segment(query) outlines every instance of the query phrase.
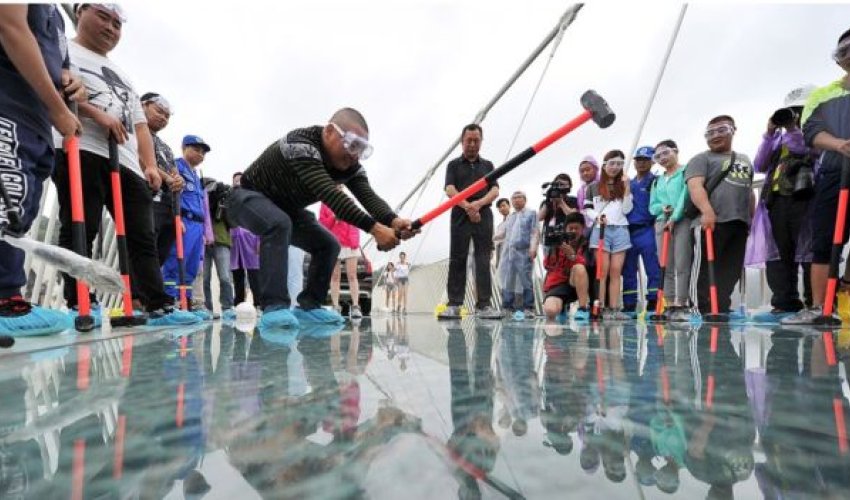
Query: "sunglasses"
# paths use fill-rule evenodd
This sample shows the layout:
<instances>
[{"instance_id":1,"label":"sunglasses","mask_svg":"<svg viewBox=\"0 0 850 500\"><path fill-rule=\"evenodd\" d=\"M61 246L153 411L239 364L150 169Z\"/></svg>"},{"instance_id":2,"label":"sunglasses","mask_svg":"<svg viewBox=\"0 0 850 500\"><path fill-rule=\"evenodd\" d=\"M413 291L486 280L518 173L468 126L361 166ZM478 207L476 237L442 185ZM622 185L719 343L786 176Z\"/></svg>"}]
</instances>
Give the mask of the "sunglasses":
<instances>
[{"instance_id":1,"label":"sunglasses","mask_svg":"<svg viewBox=\"0 0 850 500\"><path fill-rule=\"evenodd\" d=\"M706 139L710 140L718 136L727 136L732 134L735 130L733 126L726 124L715 127L707 129L704 135Z\"/></svg>"},{"instance_id":2,"label":"sunglasses","mask_svg":"<svg viewBox=\"0 0 850 500\"><path fill-rule=\"evenodd\" d=\"M834 52L833 55L834 60L839 63L844 60L850 57L850 40L846 40L838 46Z\"/></svg>"},{"instance_id":3,"label":"sunglasses","mask_svg":"<svg viewBox=\"0 0 850 500\"><path fill-rule=\"evenodd\" d=\"M606 161L605 160L605 165L611 167L622 167L626 164L624 159L610 159Z\"/></svg>"},{"instance_id":4,"label":"sunglasses","mask_svg":"<svg viewBox=\"0 0 850 500\"><path fill-rule=\"evenodd\" d=\"M369 158L373 152L373 148L367 140L350 131L344 131L336 124L332 122L330 123L341 136L345 150L350 154L361 160L365 160Z\"/></svg>"},{"instance_id":5,"label":"sunglasses","mask_svg":"<svg viewBox=\"0 0 850 500\"><path fill-rule=\"evenodd\" d=\"M657 150L653 156L653 160L657 162L663 159L665 159L673 155L676 150L671 148L661 149Z\"/></svg>"}]
</instances>

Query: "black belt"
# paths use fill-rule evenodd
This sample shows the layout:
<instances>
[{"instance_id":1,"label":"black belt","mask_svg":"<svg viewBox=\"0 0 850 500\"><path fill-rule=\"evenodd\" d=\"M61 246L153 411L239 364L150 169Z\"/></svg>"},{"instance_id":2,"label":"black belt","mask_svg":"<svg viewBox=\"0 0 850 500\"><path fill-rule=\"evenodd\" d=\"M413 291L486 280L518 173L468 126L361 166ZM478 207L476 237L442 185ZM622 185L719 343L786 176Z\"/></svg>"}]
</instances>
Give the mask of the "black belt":
<instances>
[{"instance_id":1,"label":"black belt","mask_svg":"<svg viewBox=\"0 0 850 500\"><path fill-rule=\"evenodd\" d=\"M197 215L193 213L185 211L181 211L181 218L191 221L202 223L204 222L204 217L202 216Z\"/></svg>"}]
</instances>

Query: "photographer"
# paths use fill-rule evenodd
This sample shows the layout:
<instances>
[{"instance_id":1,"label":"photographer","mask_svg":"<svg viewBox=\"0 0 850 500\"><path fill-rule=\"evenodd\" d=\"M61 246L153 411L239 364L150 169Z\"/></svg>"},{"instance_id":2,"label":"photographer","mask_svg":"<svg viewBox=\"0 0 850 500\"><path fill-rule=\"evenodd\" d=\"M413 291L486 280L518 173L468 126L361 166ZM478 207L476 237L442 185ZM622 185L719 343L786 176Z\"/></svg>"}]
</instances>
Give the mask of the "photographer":
<instances>
[{"instance_id":1,"label":"photographer","mask_svg":"<svg viewBox=\"0 0 850 500\"><path fill-rule=\"evenodd\" d=\"M569 175L565 173L560 173L555 177L551 183L547 183L542 186L545 191L545 199L541 204L538 213L538 220L546 223L547 225L556 221L559 217L562 221L565 216L578 210L578 203L576 198L568 195L572 188L572 181Z\"/></svg>"},{"instance_id":2,"label":"photographer","mask_svg":"<svg viewBox=\"0 0 850 500\"><path fill-rule=\"evenodd\" d=\"M798 289L799 276L798 267L803 264L806 306L811 306L812 296L809 277L810 263L800 263L796 257L801 235L811 234L802 230L809 204L809 199L813 193L811 179L814 160L811 156L811 149L806 146L800 126L800 118L803 106L813 87L806 86L792 90L785 98L785 107L775 111L769 120L762 142L754 159L754 166L757 172L766 174L760 202L764 203L768 213L774 240L781 259L766 262L766 278L772 293L771 303L772 307L771 314L775 316L797 312L803 308L803 303L800 299Z\"/></svg>"},{"instance_id":3,"label":"photographer","mask_svg":"<svg viewBox=\"0 0 850 500\"><path fill-rule=\"evenodd\" d=\"M544 266L547 272L543 288L546 297L543 306L547 320L553 320L567 306L578 299L579 307L573 318L577 321L586 321L589 317L589 276L585 264L586 240L584 234L585 228L583 215L579 212L572 212L564 217L563 232L554 232L548 229L544 237L544 244L546 251Z\"/></svg>"}]
</instances>

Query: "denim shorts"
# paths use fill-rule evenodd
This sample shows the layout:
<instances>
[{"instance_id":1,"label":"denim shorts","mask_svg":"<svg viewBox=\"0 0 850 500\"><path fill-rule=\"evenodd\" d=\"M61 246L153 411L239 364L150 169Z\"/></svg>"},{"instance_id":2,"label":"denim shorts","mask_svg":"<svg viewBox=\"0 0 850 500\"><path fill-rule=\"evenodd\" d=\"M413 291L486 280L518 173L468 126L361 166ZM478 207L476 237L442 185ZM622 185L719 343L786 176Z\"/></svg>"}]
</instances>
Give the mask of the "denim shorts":
<instances>
[{"instance_id":1,"label":"denim shorts","mask_svg":"<svg viewBox=\"0 0 850 500\"><path fill-rule=\"evenodd\" d=\"M604 250L610 253L616 253L623 252L631 248L630 234L627 226L606 226L604 238ZM597 224L593 229L591 234L589 247L594 249L598 247L599 235L599 228Z\"/></svg>"}]
</instances>

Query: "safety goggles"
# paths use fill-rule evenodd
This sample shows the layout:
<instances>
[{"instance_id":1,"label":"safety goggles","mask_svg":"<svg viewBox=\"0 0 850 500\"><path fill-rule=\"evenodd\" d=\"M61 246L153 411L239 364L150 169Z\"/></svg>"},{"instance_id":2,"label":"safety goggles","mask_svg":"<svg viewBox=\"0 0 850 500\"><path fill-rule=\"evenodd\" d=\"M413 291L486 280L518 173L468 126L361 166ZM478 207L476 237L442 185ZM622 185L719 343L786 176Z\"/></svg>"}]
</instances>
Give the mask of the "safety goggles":
<instances>
[{"instance_id":1,"label":"safety goggles","mask_svg":"<svg viewBox=\"0 0 850 500\"><path fill-rule=\"evenodd\" d=\"M605 167L616 167L623 168L625 164L625 159L616 158L614 159L610 159L604 162Z\"/></svg>"},{"instance_id":2,"label":"safety goggles","mask_svg":"<svg viewBox=\"0 0 850 500\"><path fill-rule=\"evenodd\" d=\"M373 148L367 140L350 131L344 131L336 124L332 122L330 123L341 136L345 150L350 154L361 160L369 159L373 151Z\"/></svg>"},{"instance_id":3,"label":"safety goggles","mask_svg":"<svg viewBox=\"0 0 850 500\"><path fill-rule=\"evenodd\" d=\"M833 54L834 60L839 63L846 59L850 58L850 38L841 43L836 49Z\"/></svg>"},{"instance_id":4,"label":"safety goggles","mask_svg":"<svg viewBox=\"0 0 850 500\"><path fill-rule=\"evenodd\" d=\"M724 137L732 134L735 130L733 126L726 124L724 124L719 126L708 128L704 134L704 137L708 140L712 139L719 136Z\"/></svg>"},{"instance_id":5,"label":"safety goggles","mask_svg":"<svg viewBox=\"0 0 850 500\"><path fill-rule=\"evenodd\" d=\"M657 149L652 158L655 162L659 162L672 156L677 150L670 148L665 148L661 149Z\"/></svg>"},{"instance_id":6,"label":"safety goggles","mask_svg":"<svg viewBox=\"0 0 850 500\"><path fill-rule=\"evenodd\" d=\"M173 114L173 109L168 101L163 97L159 95L150 98L144 101L144 103L152 103L157 105L161 107L164 112L170 115Z\"/></svg>"}]
</instances>

